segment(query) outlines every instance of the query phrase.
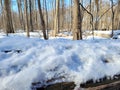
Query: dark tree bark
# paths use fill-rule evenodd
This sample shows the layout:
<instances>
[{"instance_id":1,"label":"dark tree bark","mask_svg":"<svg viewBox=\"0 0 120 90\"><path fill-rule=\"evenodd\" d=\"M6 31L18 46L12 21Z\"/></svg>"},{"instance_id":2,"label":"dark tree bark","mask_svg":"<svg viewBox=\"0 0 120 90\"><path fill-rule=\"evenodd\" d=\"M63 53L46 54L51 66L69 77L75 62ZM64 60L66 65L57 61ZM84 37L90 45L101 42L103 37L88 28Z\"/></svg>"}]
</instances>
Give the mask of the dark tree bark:
<instances>
[{"instance_id":1,"label":"dark tree bark","mask_svg":"<svg viewBox=\"0 0 120 90\"><path fill-rule=\"evenodd\" d=\"M29 4L30 16L30 31L34 32L33 31L33 27L32 16L33 16L32 13L32 6L31 8L32 4L32 2L33 1L29 0Z\"/></svg>"},{"instance_id":2,"label":"dark tree bark","mask_svg":"<svg viewBox=\"0 0 120 90\"><path fill-rule=\"evenodd\" d=\"M113 0L109 0L111 1L112 9L111 7L112 15L112 35L110 36L113 36L114 31L113 33L114 25L114 13L113 4Z\"/></svg>"},{"instance_id":3,"label":"dark tree bark","mask_svg":"<svg viewBox=\"0 0 120 90\"><path fill-rule=\"evenodd\" d=\"M93 14L91 12L91 6L90 8L90 12L80 3L81 8L89 14L91 18L90 23L92 27L92 32L93 38L94 40L94 34L93 21ZM91 2L91 1L90 0L90 2Z\"/></svg>"},{"instance_id":4,"label":"dark tree bark","mask_svg":"<svg viewBox=\"0 0 120 90\"><path fill-rule=\"evenodd\" d=\"M43 33L43 36L46 41L48 38L46 32L45 23L42 12L41 8L41 4L40 0L38 0L38 5L39 13L41 21L41 25Z\"/></svg>"},{"instance_id":5,"label":"dark tree bark","mask_svg":"<svg viewBox=\"0 0 120 90\"><path fill-rule=\"evenodd\" d=\"M48 13L47 4L46 0L44 0L45 2L44 1L45 5L46 18L46 27L47 33L46 31L47 38L49 38L48 33Z\"/></svg>"}]
</instances>

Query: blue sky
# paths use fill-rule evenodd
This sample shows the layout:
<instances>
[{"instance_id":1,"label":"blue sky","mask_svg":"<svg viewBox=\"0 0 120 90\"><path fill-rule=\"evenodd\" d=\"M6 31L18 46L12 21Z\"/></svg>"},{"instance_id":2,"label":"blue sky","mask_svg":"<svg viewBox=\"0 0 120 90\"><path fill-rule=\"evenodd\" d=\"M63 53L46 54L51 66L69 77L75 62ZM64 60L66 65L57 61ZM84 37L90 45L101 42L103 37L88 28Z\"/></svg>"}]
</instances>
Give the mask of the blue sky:
<instances>
[{"instance_id":1,"label":"blue sky","mask_svg":"<svg viewBox=\"0 0 120 90\"><path fill-rule=\"evenodd\" d=\"M14 11L18 11L17 4L17 0L12 0L12 7ZM70 0L63 0L65 1L65 5L68 6L70 2ZM89 3L89 0L83 0L84 3ZM47 2L52 2L54 0L47 0ZM102 1L106 1L110 2L110 0L104 0ZM114 0L115 3L117 0ZM42 1L43 0L41 0L41 1ZM50 8L50 7L49 6L49 8Z\"/></svg>"},{"instance_id":2,"label":"blue sky","mask_svg":"<svg viewBox=\"0 0 120 90\"><path fill-rule=\"evenodd\" d=\"M18 7L17 9L17 1L16 0L12 0L12 4L13 10L17 11ZM70 2L70 0L63 0L65 1L65 5L67 5L68 6ZM84 2L85 3L86 3L90 0L83 0ZM54 0L48 0L47 3L48 1L51 2ZM42 1L43 0L41 0L41 1Z\"/></svg>"},{"instance_id":3,"label":"blue sky","mask_svg":"<svg viewBox=\"0 0 120 90\"><path fill-rule=\"evenodd\" d=\"M12 0L12 8L14 11L18 11L17 2L17 0ZM63 0L65 1L65 5L69 6L67 5L69 5L69 1L71 0ZM54 0L47 0L47 2L52 2ZM43 0L40 1L42 2Z\"/></svg>"}]
</instances>

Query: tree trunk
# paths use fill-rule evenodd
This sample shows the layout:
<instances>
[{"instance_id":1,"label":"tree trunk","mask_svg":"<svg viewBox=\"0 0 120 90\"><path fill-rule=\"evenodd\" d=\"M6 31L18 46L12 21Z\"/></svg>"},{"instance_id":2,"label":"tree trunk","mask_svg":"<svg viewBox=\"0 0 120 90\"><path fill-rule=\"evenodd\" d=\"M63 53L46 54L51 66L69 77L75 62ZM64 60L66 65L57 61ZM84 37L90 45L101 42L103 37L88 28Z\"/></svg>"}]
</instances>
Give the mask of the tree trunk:
<instances>
[{"instance_id":1,"label":"tree trunk","mask_svg":"<svg viewBox=\"0 0 120 90\"><path fill-rule=\"evenodd\" d=\"M93 38L94 40L94 31L93 24L93 20L92 7L92 0L90 0L90 9L91 17L90 22L92 29L91 27L92 31Z\"/></svg>"},{"instance_id":2,"label":"tree trunk","mask_svg":"<svg viewBox=\"0 0 120 90\"><path fill-rule=\"evenodd\" d=\"M37 8L37 4L36 0L35 1L33 0L34 2L34 26L36 27L34 27L36 30L39 29L38 20L38 14L37 10L38 6Z\"/></svg>"},{"instance_id":3,"label":"tree trunk","mask_svg":"<svg viewBox=\"0 0 120 90\"><path fill-rule=\"evenodd\" d=\"M58 35L59 29L59 0L56 0L56 6L55 15L54 28L54 35L55 37L57 33Z\"/></svg>"},{"instance_id":4,"label":"tree trunk","mask_svg":"<svg viewBox=\"0 0 120 90\"><path fill-rule=\"evenodd\" d=\"M98 26L99 23L98 19L99 15L98 12L99 14L99 0L95 0L96 10L97 8L96 12L97 10L96 14L96 18L95 25L95 30L99 30L98 29L99 24Z\"/></svg>"},{"instance_id":5,"label":"tree trunk","mask_svg":"<svg viewBox=\"0 0 120 90\"><path fill-rule=\"evenodd\" d=\"M32 15L32 6L31 8L32 4L32 2L33 1L29 0L29 4L30 16L30 31L33 32L33 28Z\"/></svg>"},{"instance_id":6,"label":"tree trunk","mask_svg":"<svg viewBox=\"0 0 120 90\"><path fill-rule=\"evenodd\" d=\"M61 25L62 32L64 28L64 23L65 25L64 21L65 17L64 19L65 15L65 11L64 8L65 8L64 4L64 0L62 0L62 12Z\"/></svg>"},{"instance_id":7,"label":"tree trunk","mask_svg":"<svg viewBox=\"0 0 120 90\"><path fill-rule=\"evenodd\" d=\"M118 0L118 11L117 9L118 15L117 14L118 18L117 29L120 30L120 0Z\"/></svg>"},{"instance_id":8,"label":"tree trunk","mask_svg":"<svg viewBox=\"0 0 120 90\"><path fill-rule=\"evenodd\" d=\"M81 13L79 3L80 3L79 0L74 0L74 4L73 11L74 12L73 15L73 40L78 40L82 39L82 35L81 24L82 23L81 20Z\"/></svg>"},{"instance_id":9,"label":"tree trunk","mask_svg":"<svg viewBox=\"0 0 120 90\"><path fill-rule=\"evenodd\" d=\"M43 1L45 1L44 4L45 2L45 6L46 18L46 28L47 32L46 30L47 39L49 37L48 34L49 34L48 31L48 12L46 0Z\"/></svg>"},{"instance_id":10,"label":"tree trunk","mask_svg":"<svg viewBox=\"0 0 120 90\"><path fill-rule=\"evenodd\" d=\"M112 35L110 36L114 36L113 35L114 23L114 15L113 4L113 0L111 0L112 9L111 7L112 15Z\"/></svg>"},{"instance_id":11,"label":"tree trunk","mask_svg":"<svg viewBox=\"0 0 120 90\"><path fill-rule=\"evenodd\" d=\"M38 0L38 5L39 13L41 21L41 23L43 34L44 39L47 40L48 38L46 34L45 22L43 16L41 8L41 4L40 0Z\"/></svg>"},{"instance_id":12,"label":"tree trunk","mask_svg":"<svg viewBox=\"0 0 120 90\"><path fill-rule=\"evenodd\" d=\"M5 24L4 21L5 23L4 18L4 9L3 5L4 7L3 2L4 1L0 0L1 11L2 9L1 14L2 19L1 22L2 20L1 25L2 30L5 26Z\"/></svg>"},{"instance_id":13,"label":"tree trunk","mask_svg":"<svg viewBox=\"0 0 120 90\"><path fill-rule=\"evenodd\" d=\"M73 27L72 23L73 19L72 13L73 15L72 5L72 1L74 0L70 0L70 6L71 4L70 11L70 16L71 20L70 21L70 31L72 31L72 25Z\"/></svg>"},{"instance_id":14,"label":"tree trunk","mask_svg":"<svg viewBox=\"0 0 120 90\"><path fill-rule=\"evenodd\" d=\"M8 36L8 33L14 33L13 25L12 20L11 9L10 4L10 0L4 0L4 11L5 25L6 33Z\"/></svg>"},{"instance_id":15,"label":"tree trunk","mask_svg":"<svg viewBox=\"0 0 120 90\"><path fill-rule=\"evenodd\" d=\"M25 18L25 28L27 33L27 37L30 37L29 31L28 20L28 5L27 0L24 0L24 8L25 6L24 12L25 16L24 14Z\"/></svg>"},{"instance_id":16,"label":"tree trunk","mask_svg":"<svg viewBox=\"0 0 120 90\"><path fill-rule=\"evenodd\" d=\"M22 29L26 30L25 29L25 25L23 17L22 8L22 4L21 6L22 2L21 0L17 0L18 9L19 15L19 17L21 28Z\"/></svg>"}]
</instances>

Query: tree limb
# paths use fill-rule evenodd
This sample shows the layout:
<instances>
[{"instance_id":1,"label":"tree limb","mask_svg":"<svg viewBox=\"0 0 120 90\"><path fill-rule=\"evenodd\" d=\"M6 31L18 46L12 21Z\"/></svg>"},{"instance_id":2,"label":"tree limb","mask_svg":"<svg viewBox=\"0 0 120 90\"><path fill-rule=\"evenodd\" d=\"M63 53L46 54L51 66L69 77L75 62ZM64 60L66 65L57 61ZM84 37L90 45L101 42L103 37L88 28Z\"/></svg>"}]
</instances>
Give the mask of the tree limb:
<instances>
[{"instance_id":1,"label":"tree limb","mask_svg":"<svg viewBox=\"0 0 120 90\"><path fill-rule=\"evenodd\" d=\"M117 3L115 4L108 9L99 17L98 22L110 9L117 5Z\"/></svg>"},{"instance_id":2,"label":"tree limb","mask_svg":"<svg viewBox=\"0 0 120 90\"><path fill-rule=\"evenodd\" d=\"M90 12L80 3L79 2L80 5L83 9L84 10L88 13L91 17L92 22L90 23L92 26L92 31L93 37L94 39L94 35L93 24L93 15L90 13L92 12Z\"/></svg>"}]
</instances>

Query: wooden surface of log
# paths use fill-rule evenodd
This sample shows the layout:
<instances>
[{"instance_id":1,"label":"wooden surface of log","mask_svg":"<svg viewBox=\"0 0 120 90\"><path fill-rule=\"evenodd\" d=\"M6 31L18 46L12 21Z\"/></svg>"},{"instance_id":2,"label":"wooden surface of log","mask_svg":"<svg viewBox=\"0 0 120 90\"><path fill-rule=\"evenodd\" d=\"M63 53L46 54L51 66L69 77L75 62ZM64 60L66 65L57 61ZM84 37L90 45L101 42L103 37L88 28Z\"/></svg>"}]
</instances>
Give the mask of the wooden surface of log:
<instances>
[{"instance_id":1,"label":"wooden surface of log","mask_svg":"<svg viewBox=\"0 0 120 90\"><path fill-rule=\"evenodd\" d=\"M93 80L87 81L86 83L82 84L81 85L82 89L83 88L95 87L108 84L120 81L120 75L115 75L112 79L108 79L108 77L107 77L100 79L99 78L99 82L95 82L94 84ZM110 78L110 77L109 76L109 78Z\"/></svg>"},{"instance_id":2,"label":"wooden surface of log","mask_svg":"<svg viewBox=\"0 0 120 90\"><path fill-rule=\"evenodd\" d=\"M81 88L84 88L82 90L120 90L120 75L115 75L111 80L109 76L109 80L108 77L105 77L101 79L98 80L100 81L95 83L91 80L89 81L84 84L82 84L80 85L80 89L77 90L81 90ZM75 86L74 82L61 82L63 83L58 83L50 85L45 87L37 88L34 90L74 90Z\"/></svg>"}]
</instances>

